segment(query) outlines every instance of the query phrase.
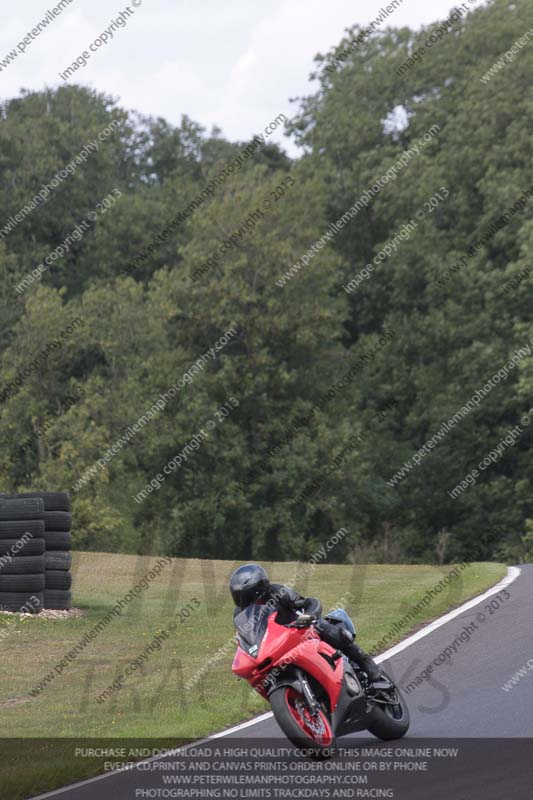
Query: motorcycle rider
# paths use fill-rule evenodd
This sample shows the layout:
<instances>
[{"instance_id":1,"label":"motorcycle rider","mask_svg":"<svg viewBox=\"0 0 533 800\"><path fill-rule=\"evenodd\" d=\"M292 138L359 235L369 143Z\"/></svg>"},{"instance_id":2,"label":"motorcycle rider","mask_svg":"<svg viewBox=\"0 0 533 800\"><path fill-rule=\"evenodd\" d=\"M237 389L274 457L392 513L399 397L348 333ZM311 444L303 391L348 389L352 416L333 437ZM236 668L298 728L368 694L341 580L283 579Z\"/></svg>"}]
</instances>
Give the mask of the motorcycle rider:
<instances>
[{"instance_id":1,"label":"motorcycle rider","mask_svg":"<svg viewBox=\"0 0 533 800\"><path fill-rule=\"evenodd\" d=\"M373 684L385 680L381 669L369 655L363 651L355 641L355 630L351 621L346 612L339 610L322 617L322 604L318 599L311 597L305 598L293 589L281 584L270 583L267 573L264 568L256 564L247 564L236 569L230 579L230 591L235 604L234 617L244 609L254 603L271 606L277 613L276 623L283 625L296 622L303 627L315 622L314 626L321 639L345 655L365 672Z\"/></svg>"}]
</instances>

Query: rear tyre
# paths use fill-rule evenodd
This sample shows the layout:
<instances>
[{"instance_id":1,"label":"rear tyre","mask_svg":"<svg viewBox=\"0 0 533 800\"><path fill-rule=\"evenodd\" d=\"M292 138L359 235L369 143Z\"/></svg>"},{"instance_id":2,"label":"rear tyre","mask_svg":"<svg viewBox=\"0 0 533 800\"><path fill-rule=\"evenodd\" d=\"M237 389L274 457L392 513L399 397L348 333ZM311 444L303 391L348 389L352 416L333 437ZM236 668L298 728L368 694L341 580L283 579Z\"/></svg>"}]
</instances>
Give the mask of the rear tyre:
<instances>
[{"instance_id":1,"label":"rear tyre","mask_svg":"<svg viewBox=\"0 0 533 800\"><path fill-rule=\"evenodd\" d=\"M373 710L370 717L371 721L367 727L368 731L378 738L386 741L401 738L407 733L410 723L409 711L405 700L397 687L388 675L386 676L393 686L393 691L376 691Z\"/></svg>"},{"instance_id":2,"label":"rear tyre","mask_svg":"<svg viewBox=\"0 0 533 800\"><path fill-rule=\"evenodd\" d=\"M325 759L332 757L335 740L328 714L322 709L313 717L308 709L303 696L297 689L291 686L282 686L272 692L269 698L275 718L283 732L296 747L305 749L308 756L317 759Z\"/></svg>"},{"instance_id":3,"label":"rear tyre","mask_svg":"<svg viewBox=\"0 0 533 800\"><path fill-rule=\"evenodd\" d=\"M43 607L46 609L61 610L66 610L71 609L72 603L71 591L51 590L44 590L44 603Z\"/></svg>"}]
</instances>

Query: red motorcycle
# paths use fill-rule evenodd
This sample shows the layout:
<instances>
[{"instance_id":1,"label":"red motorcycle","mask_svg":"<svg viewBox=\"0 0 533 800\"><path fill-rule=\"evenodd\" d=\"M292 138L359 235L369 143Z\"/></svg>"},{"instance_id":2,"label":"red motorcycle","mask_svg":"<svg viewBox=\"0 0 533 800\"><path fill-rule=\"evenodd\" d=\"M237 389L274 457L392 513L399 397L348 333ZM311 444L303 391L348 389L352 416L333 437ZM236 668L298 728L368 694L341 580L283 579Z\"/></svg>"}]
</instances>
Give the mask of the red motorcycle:
<instances>
[{"instance_id":1,"label":"red motorcycle","mask_svg":"<svg viewBox=\"0 0 533 800\"><path fill-rule=\"evenodd\" d=\"M366 675L337 650L322 641L312 624L303 628L298 620L286 626L276 623L276 611L265 605L253 604L239 613L235 618L238 646L231 670L238 676L248 681L255 690L270 702L275 719L289 740L299 748L304 748L309 756L322 758L331 756L336 737L365 729L383 741L403 737L409 728L409 713L405 702L394 682L386 674L380 684L371 684Z\"/></svg>"}]
</instances>

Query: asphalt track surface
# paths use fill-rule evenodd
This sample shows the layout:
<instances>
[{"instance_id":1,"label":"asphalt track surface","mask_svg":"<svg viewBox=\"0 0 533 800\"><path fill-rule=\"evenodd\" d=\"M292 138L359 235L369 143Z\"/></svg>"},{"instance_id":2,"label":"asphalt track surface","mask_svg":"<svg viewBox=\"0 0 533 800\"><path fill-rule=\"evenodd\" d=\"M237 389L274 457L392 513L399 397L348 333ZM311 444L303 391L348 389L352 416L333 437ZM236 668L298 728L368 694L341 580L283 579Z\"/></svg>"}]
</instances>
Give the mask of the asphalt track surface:
<instances>
[{"instance_id":1,"label":"asphalt track surface","mask_svg":"<svg viewBox=\"0 0 533 800\"><path fill-rule=\"evenodd\" d=\"M409 748L458 747L458 757L430 759L429 774L396 772L379 778L372 786L387 786L393 794L345 794L354 797L393 797L402 800L533 800L533 565L526 565L508 586L483 599L471 601L450 620L448 614L387 653L382 665L402 688L411 712L411 727L405 739L385 744L363 731L337 740L337 744L347 748L378 747ZM145 797L172 797L162 779L163 772L159 769L147 772L129 771L114 773L39 796L61 800L122 800ZM224 732L209 740L209 745L264 746L266 742L293 750L272 716L265 714L254 721ZM263 797L305 797L303 793L275 794L263 788ZM250 786L238 788L232 796L240 798L252 797ZM506 692L502 687L521 669L523 673ZM298 753L289 752L286 761L306 761ZM337 797L330 789L308 797ZM417 678L429 664L434 668L426 679ZM176 761L177 755L156 761ZM168 792L152 793L157 787ZM349 790L361 792L363 787Z\"/></svg>"}]
</instances>

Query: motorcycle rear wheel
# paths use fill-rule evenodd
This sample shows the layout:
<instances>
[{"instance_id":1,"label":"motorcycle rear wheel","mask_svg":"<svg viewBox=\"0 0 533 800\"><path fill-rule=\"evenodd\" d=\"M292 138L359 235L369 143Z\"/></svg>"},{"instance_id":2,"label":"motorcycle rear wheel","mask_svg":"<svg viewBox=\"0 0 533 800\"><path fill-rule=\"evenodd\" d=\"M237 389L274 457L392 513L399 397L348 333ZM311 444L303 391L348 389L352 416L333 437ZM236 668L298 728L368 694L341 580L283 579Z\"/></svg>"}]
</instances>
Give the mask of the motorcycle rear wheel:
<instances>
[{"instance_id":1,"label":"motorcycle rear wheel","mask_svg":"<svg viewBox=\"0 0 533 800\"><path fill-rule=\"evenodd\" d=\"M375 702L373 710L371 714L371 721L367 728L368 731L378 738L386 741L401 738L407 733L410 723L410 717L408 708L405 700L398 688L390 678L386 676L394 687L395 697L399 702L395 703ZM384 700L389 696L387 692L383 691L376 694L380 699Z\"/></svg>"},{"instance_id":2,"label":"motorcycle rear wheel","mask_svg":"<svg viewBox=\"0 0 533 800\"><path fill-rule=\"evenodd\" d=\"M272 692L269 698L275 718L283 732L296 747L306 750L305 754L311 758L320 759L330 758L333 754L335 739L328 714L322 708L313 716L308 709L303 695L292 686L282 686Z\"/></svg>"}]
</instances>

